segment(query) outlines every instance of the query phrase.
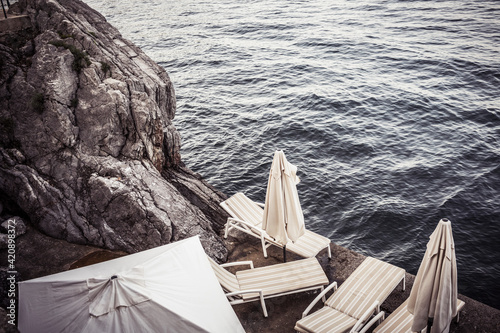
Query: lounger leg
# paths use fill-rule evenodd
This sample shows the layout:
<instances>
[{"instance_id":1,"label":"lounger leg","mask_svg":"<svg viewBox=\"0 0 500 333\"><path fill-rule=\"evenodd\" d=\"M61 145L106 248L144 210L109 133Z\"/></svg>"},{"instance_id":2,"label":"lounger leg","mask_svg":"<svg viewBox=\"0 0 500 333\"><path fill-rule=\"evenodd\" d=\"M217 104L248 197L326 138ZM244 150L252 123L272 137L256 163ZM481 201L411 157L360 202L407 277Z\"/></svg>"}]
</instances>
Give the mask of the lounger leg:
<instances>
[{"instance_id":1,"label":"lounger leg","mask_svg":"<svg viewBox=\"0 0 500 333\"><path fill-rule=\"evenodd\" d=\"M381 324L384 319L385 321L385 312L381 312L383 313L381 317L381 318L378 319L378 325L380 325Z\"/></svg>"},{"instance_id":2,"label":"lounger leg","mask_svg":"<svg viewBox=\"0 0 500 333\"><path fill-rule=\"evenodd\" d=\"M264 298L262 292L260 292L260 298L261 306L263 310L263 312L265 317L268 317L268 314Z\"/></svg>"},{"instance_id":3,"label":"lounger leg","mask_svg":"<svg viewBox=\"0 0 500 333\"><path fill-rule=\"evenodd\" d=\"M326 297L324 294L322 298L323 303L327 302L326 301ZM320 292L320 293L323 292L324 288L322 285Z\"/></svg>"},{"instance_id":4,"label":"lounger leg","mask_svg":"<svg viewBox=\"0 0 500 333\"><path fill-rule=\"evenodd\" d=\"M266 244L265 246L265 241L264 237L261 237L261 242L263 250L264 257L266 258L268 257L267 253Z\"/></svg>"},{"instance_id":5,"label":"lounger leg","mask_svg":"<svg viewBox=\"0 0 500 333\"><path fill-rule=\"evenodd\" d=\"M228 220L225 227L225 231L224 238L227 239L229 231L229 224L230 224L229 220Z\"/></svg>"}]
</instances>

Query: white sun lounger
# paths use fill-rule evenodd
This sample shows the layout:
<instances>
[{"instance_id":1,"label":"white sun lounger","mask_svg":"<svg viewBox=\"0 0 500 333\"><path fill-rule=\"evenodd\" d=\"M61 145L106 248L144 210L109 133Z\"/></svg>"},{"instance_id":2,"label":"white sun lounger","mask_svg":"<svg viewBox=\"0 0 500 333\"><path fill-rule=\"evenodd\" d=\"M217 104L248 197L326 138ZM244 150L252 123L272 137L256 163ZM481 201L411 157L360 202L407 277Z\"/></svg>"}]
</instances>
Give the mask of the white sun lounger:
<instances>
[{"instance_id":1,"label":"white sun lounger","mask_svg":"<svg viewBox=\"0 0 500 333\"><path fill-rule=\"evenodd\" d=\"M367 257L363 262L342 284L338 289L336 281L325 289L306 309L295 327L296 331L305 333L316 332L342 333L347 332L363 332L384 316L384 312L380 310L380 306L402 280L404 291L405 285L405 270L371 257ZM322 296L332 289L336 290L324 304L323 308L310 314L309 312Z\"/></svg>"},{"instance_id":2,"label":"white sun lounger","mask_svg":"<svg viewBox=\"0 0 500 333\"><path fill-rule=\"evenodd\" d=\"M258 204L247 197L244 193L239 192L221 203L221 207L230 214L226 224L224 237L226 238L232 229L240 230L261 240L262 247L264 256L267 258L267 249L271 244L281 248L284 246L277 242L262 229L262 220L264 212L262 204ZM316 256L322 250L326 248L328 252L328 257L331 258L330 240L325 237L306 229L305 234L298 239L295 243L290 242L286 244L286 249L303 257L308 258Z\"/></svg>"},{"instance_id":3,"label":"white sun lounger","mask_svg":"<svg viewBox=\"0 0 500 333\"><path fill-rule=\"evenodd\" d=\"M412 333L411 328L413 321L413 316L407 309L408 299L403 303L393 312L378 326L373 330L373 333L391 333L395 332L402 333ZM458 323L459 320L459 314L466 302L458 299L457 302L457 314L456 319Z\"/></svg>"},{"instance_id":4,"label":"white sun lounger","mask_svg":"<svg viewBox=\"0 0 500 333\"><path fill-rule=\"evenodd\" d=\"M210 258L209 259L212 267L231 304L238 304L260 300L265 318L268 314L265 304L265 299L306 291L319 289L323 290L324 286L328 285L328 279L316 258L311 258L273 265L256 268L253 267L253 261L248 261L236 262L220 265ZM249 265L250 269L238 271L234 274L224 268L237 265Z\"/></svg>"}]
</instances>

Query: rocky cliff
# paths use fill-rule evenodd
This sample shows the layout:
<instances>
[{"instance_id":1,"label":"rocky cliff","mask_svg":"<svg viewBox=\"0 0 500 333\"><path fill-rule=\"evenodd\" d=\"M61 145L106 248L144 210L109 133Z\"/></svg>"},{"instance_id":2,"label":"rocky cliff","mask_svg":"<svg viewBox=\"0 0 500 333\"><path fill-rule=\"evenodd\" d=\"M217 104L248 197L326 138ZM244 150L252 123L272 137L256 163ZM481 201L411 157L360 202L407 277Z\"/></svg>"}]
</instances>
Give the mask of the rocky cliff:
<instances>
[{"instance_id":1,"label":"rocky cliff","mask_svg":"<svg viewBox=\"0 0 500 333\"><path fill-rule=\"evenodd\" d=\"M194 235L200 235L207 252L222 259L228 254L217 233L226 219L218 204L224 197L181 163L179 134L172 123L176 106L174 88L165 70L150 59L138 48L128 41L99 14L79 0L23 0L18 3L31 22L31 28L16 32L4 32L0 38L0 198L6 206L17 206L38 230L54 238L116 250L135 252Z\"/></svg>"}]
</instances>

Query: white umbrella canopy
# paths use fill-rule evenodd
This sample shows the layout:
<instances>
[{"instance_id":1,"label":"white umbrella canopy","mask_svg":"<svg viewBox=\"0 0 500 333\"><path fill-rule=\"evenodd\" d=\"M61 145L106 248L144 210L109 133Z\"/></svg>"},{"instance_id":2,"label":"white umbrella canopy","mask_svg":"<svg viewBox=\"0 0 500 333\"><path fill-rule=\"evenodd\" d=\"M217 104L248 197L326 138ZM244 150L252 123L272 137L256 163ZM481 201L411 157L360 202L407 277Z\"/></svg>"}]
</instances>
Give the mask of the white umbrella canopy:
<instances>
[{"instance_id":1,"label":"white umbrella canopy","mask_svg":"<svg viewBox=\"0 0 500 333\"><path fill-rule=\"evenodd\" d=\"M116 259L19 283L19 330L24 333L65 332L118 332L122 333L147 332L245 332L225 295L212 269L198 237L192 237L187 239Z\"/></svg>"},{"instance_id":2,"label":"white umbrella canopy","mask_svg":"<svg viewBox=\"0 0 500 333\"><path fill-rule=\"evenodd\" d=\"M304 219L297 191L296 185L300 180L296 174L297 167L288 162L283 151L279 150L275 152L270 172L267 189L262 226L265 231L278 242L285 246L290 241L294 242L305 233Z\"/></svg>"},{"instance_id":3,"label":"white umbrella canopy","mask_svg":"<svg viewBox=\"0 0 500 333\"><path fill-rule=\"evenodd\" d=\"M446 219L442 219L430 237L424 257L420 266L411 291L408 304L408 309L414 316L412 331L419 331L427 327L428 319L432 318L432 325L430 333L444 333L449 332L450 324L452 319L457 313L457 272L454 241L452 233L451 222Z\"/></svg>"}]
</instances>

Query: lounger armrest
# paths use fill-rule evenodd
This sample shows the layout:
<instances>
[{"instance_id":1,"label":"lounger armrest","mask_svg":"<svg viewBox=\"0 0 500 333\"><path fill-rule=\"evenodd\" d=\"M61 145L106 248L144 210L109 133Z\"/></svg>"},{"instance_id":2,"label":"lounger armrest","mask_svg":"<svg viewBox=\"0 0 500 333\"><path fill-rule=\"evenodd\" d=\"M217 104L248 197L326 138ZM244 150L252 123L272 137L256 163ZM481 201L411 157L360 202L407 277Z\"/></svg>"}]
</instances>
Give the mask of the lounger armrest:
<instances>
[{"instance_id":1,"label":"lounger armrest","mask_svg":"<svg viewBox=\"0 0 500 333\"><path fill-rule=\"evenodd\" d=\"M317 296L304 311L302 314L302 318L303 318L308 315L309 311L314 307L319 300L325 296L327 292L331 290L333 288L335 291L337 288L337 282L335 281L332 283L327 287L319 294Z\"/></svg>"},{"instance_id":2,"label":"lounger armrest","mask_svg":"<svg viewBox=\"0 0 500 333\"><path fill-rule=\"evenodd\" d=\"M373 324L381 319L383 320L385 316L385 312L383 311L381 311L368 322L363 328L359 333L366 333L373 325Z\"/></svg>"},{"instance_id":3,"label":"lounger armrest","mask_svg":"<svg viewBox=\"0 0 500 333\"><path fill-rule=\"evenodd\" d=\"M257 234L262 238L263 238L268 242L278 244L277 242L272 240L269 236L260 226L256 226L246 221L236 218L230 217L229 216L228 221L233 221L238 223L243 224ZM240 230L243 230L241 228L235 225L232 227L236 227Z\"/></svg>"},{"instance_id":4,"label":"lounger armrest","mask_svg":"<svg viewBox=\"0 0 500 333\"><path fill-rule=\"evenodd\" d=\"M220 266L225 268L228 267L243 265L249 265L252 270L254 268L253 261L236 261L238 262L233 262L222 264Z\"/></svg>"},{"instance_id":5,"label":"lounger armrest","mask_svg":"<svg viewBox=\"0 0 500 333\"><path fill-rule=\"evenodd\" d=\"M267 309L265 303L264 297L262 289L256 289L252 290L245 290L227 293L225 297L229 297L243 294L254 293L258 293L260 301L264 316L268 318L268 314Z\"/></svg>"},{"instance_id":6,"label":"lounger armrest","mask_svg":"<svg viewBox=\"0 0 500 333\"><path fill-rule=\"evenodd\" d=\"M264 292L260 289L256 289L252 290L247 290L237 291L224 294L226 295L224 296L228 297L245 294L253 293L257 293L260 295L258 296L263 296L262 292Z\"/></svg>"},{"instance_id":7,"label":"lounger armrest","mask_svg":"<svg viewBox=\"0 0 500 333\"><path fill-rule=\"evenodd\" d=\"M378 300L377 302L376 300L369 309L361 316L353 327L350 332L357 332L358 328L360 328L363 323L364 322L370 317L377 308L379 304Z\"/></svg>"},{"instance_id":8,"label":"lounger armrest","mask_svg":"<svg viewBox=\"0 0 500 333\"><path fill-rule=\"evenodd\" d=\"M245 225L258 233L262 233L263 231L262 229L246 221L236 218L232 217L228 217L228 220L234 221Z\"/></svg>"}]
</instances>

